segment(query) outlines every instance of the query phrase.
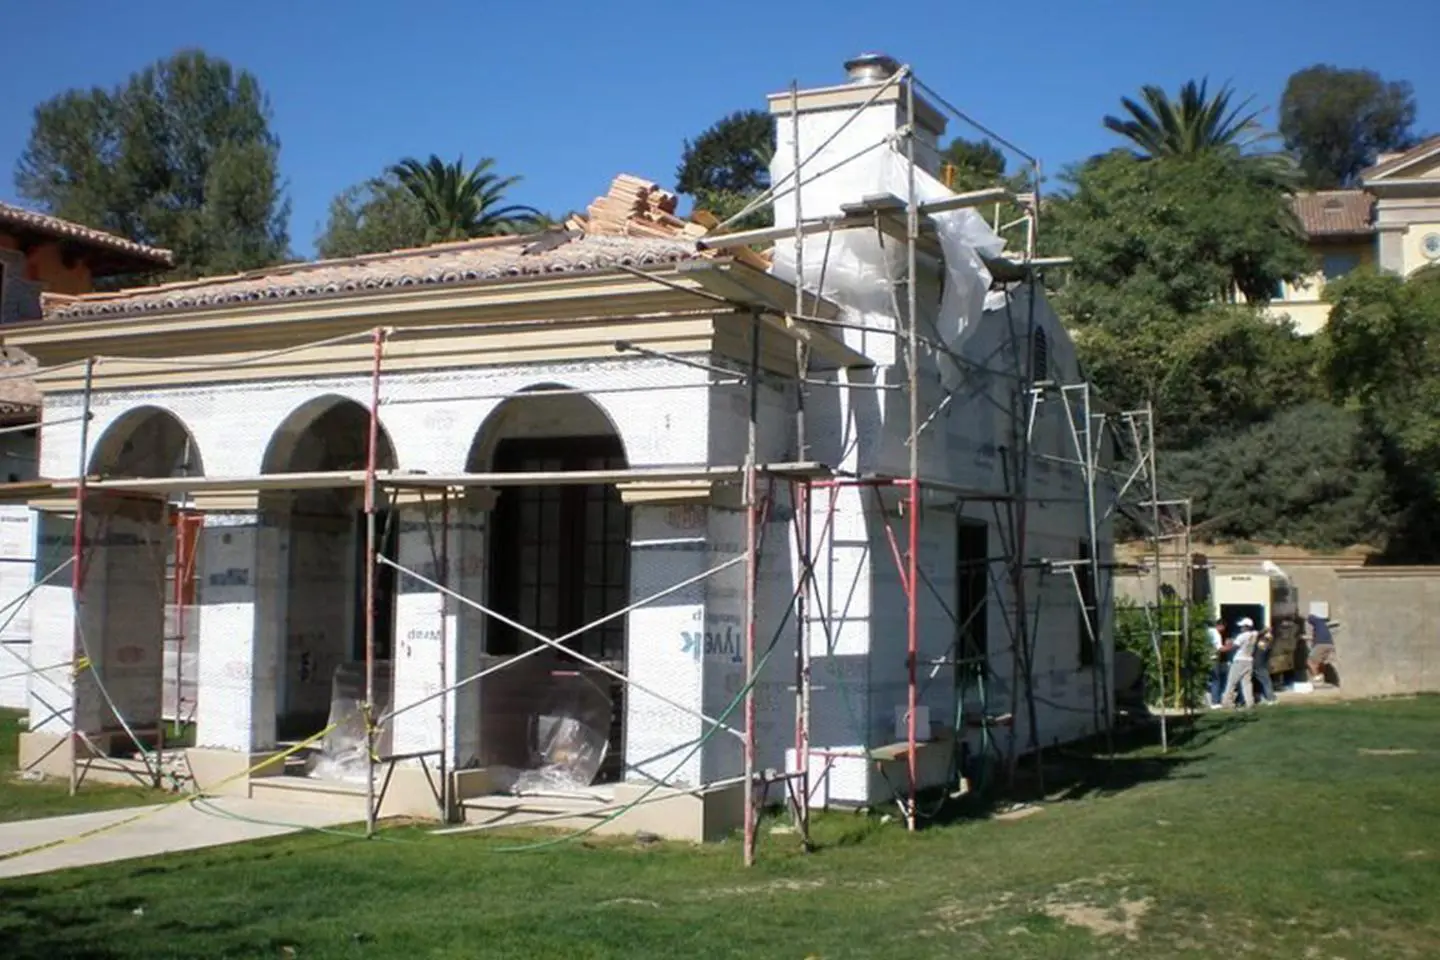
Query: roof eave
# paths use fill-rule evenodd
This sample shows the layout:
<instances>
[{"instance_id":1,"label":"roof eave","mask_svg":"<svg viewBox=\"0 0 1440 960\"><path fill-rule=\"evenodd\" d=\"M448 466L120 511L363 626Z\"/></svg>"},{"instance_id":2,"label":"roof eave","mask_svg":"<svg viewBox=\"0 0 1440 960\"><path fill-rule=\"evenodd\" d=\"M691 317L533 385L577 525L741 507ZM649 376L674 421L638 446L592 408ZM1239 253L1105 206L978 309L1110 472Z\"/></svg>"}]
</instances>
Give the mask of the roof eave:
<instances>
[{"instance_id":1,"label":"roof eave","mask_svg":"<svg viewBox=\"0 0 1440 960\"><path fill-rule=\"evenodd\" d=\"M82 354L109 339L202 330L209 336L225 336L227 331L296 325L314 322L352 326L359 330L385 323L424 322L457 314L470 318L483 309L522 311L543 308L540 313L585 315L581 303L598 300L622 300L646 295L649 303L658 296L677 309L704 304L706 296L695 281L676 278L678 264L654 265L640 273L658 278L654 281L619 268L353 291L340 295L227 303L191 308L145 310L122 313L49 318L6 325L3 342L32 352L64 345L66 352Z\"/></svg>"},{"instance_id":2,"label":"roof eave","mask_svg":"<svg viewBox=\"0 0 1440 960\"><path fill-rule=\"evenodd\" d=\"M113 242L78 236L28 223L0 222L0 232L16 238L23 247L41 244L53 244L84 257L89 262L92 275L107 276L128 273L144 273L173 268L175 260L172 252L127 241L117 237ZM107 269L109 264L115 265L115 269Z\"/></svg>"}]
</instances>

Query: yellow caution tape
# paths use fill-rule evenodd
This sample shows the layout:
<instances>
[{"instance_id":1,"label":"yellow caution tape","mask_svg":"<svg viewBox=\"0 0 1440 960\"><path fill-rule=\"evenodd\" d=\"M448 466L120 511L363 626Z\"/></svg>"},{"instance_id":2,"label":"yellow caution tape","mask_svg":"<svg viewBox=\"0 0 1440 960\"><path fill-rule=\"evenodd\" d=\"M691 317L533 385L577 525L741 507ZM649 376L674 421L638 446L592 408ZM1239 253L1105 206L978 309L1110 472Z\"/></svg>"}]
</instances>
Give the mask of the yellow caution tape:
<instances>
[{"instance_id":1,"label":"yellow caution tape","mask_svg":"<svg viewBox=\"0 0 1440 960\"><path fill-rule=\"evenodd\" d=\"M202 791L195 795L187 794L146 809L131 817L70 836L25 848L0 854L0 862L71 844L147 818L164 811L179 803L189 802L197 796L204 797L206 792ZM214 784L211 789L220 787L250 775L285 759L330 733L338 724L331 724L319 732L295 744L291 747Z\"/></svg>"}]
</instances>

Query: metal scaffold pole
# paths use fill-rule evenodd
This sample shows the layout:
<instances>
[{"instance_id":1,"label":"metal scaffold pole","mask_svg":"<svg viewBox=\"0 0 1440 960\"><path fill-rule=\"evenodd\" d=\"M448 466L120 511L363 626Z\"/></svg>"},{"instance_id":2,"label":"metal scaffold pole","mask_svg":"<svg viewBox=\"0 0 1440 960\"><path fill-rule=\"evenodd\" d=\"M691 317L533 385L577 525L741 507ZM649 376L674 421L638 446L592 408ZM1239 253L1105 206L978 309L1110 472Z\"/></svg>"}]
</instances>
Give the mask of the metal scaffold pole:
<instances>
[{"instance_id":1,"label":"metal scaffold pole","mask_svg":"<svg viewBox=\"0 0 1440 960\"><path fill-rule=\"evenodd\" d=\"M378 327L373 332L373 352L367 452L364 487L365 539L365 620L364 633L365 699L364 716L366 731L366 836L374 836L377 813L375 801L375 651L377 611L377 527L376 523L380 385L385 330Z\"/></svg>"},{"instance_id":2,"label":"metal scaffold pole","mask_svg":"<svg viewBox=\"0 0 1440 960\"><path fill-rule=\"evenodd\" d=\"M791 783L797 829L804 849L809 850L810 798L809 766L811 670L808 631L808 600L810 588L810 501L808 484L791 482L791 506L795 513L799 546L804 564L795 604L796 619L795 684L795 760L798 785ZM795 459L802 462L807 458L808 444L806 425L807 382L809 370L809 346L804 340L797 339L794 346L796 365ZM794 310L797 315L804 314L805 272L804 252L805 244L801 191L795 190L793 197L795 216L795 263ZM801 162L798 81L792 80L790 98L793 167L798 178ZM824 292L817 287L817 296Z\"/></svg>"},{"instance_id":3,"label":"metal scaffold pole","mask_svg":"<svg viewBox=\"0 0 1440 960\"><path fill-rule=\"evenodd\" d=\"M907 766L908 794L906 812L907 829L916 830L918 795L917 728L918 597L917 592L918 571L920 494L919 433L922 424L919 405L919 331L917 277L918 268L919 214L916 191L915 122L915 83L908 77L905 85L907 121L906 135L907 183L906 305L908 405L908 475L904 501L908 507L907 526L908 549L904 587L906 593L907 689Z\"/></svg>"},{"instance_id":4,"label":"metal scaffold pole","mask_svg":"<svg viewBox=\"0 0 1440 960\"><path fill-rule=\"evenodd\" d=\"M82 620L85 571L84 557L87 483L91 411L95 358L89 356L85 361L81 400L80 433L75 506L71 579L72 583L72 659L78 662L83 648ZM73 796L78 788L77 758L76 753L79 739L80 683L80 669L73 672L70 732L69 793ZM92 663L88 669L96 669Z\"/></svg>"},{"instance_id":5,"label":"metal scaffold pole","mask_svg":"<svg viewBox=\"0 0 1440 960\"><path fill-rule=\"evenodd\" d=\"M757 482L758 412L758 390L761 323L758 313L752 313L750 331L751 344L748 383L747 447L744 474L744 502L746 513L744 612L745 650L744 737L743 743L745 788L743 814L744 818L743 859L746 866L752 865L755 857L757 822L756 795L756 709L755 694L757 646L756 639L758 560L758 486Z\"/></svg>"},{"instance_id":6,"label":"metal scaffold pole","mask_svg":"<svg viewBox=\"0 0 1440 960\"><path fill-rule=\"evenodd\" d=\"M440 747L439 767L440 771L440 807L447 822L451 816L451 808L449 774L452 765L447 760L451 753L450 730L449 693L439 699ZM438 579L443 588L449 589L450 583L451 489L446 487L441 490L441 529ZM450 675L451 671L449 651L449 610L453 603L443 592L440 597L440 629L439 664L442 687L447 687L451 682Z\"/></svg>"},{"instance_id":7,"label":"metal scaffold pole","mask_svg":"<svg viewBox=\"0 0 1440 960\"><path fill-rule=\"evenodd\" d=\"M1164 647L1162 641L1164 606L1163 534L1159 495L1158 472L1156 468L1154 419L1153 404L1147 403L1143 411L1145 422L1144 448L1142 455L1147 463L1152 530L1153 562L1155 582L1154 607L1155 615L1151 625L1154 645L1157 661L1157 678L1160 685L1160 705L1159 717L1162 752L1168 750L1168 725L1165 708L1164 676L1165 672Z\"/></svg>"}]
</instances>

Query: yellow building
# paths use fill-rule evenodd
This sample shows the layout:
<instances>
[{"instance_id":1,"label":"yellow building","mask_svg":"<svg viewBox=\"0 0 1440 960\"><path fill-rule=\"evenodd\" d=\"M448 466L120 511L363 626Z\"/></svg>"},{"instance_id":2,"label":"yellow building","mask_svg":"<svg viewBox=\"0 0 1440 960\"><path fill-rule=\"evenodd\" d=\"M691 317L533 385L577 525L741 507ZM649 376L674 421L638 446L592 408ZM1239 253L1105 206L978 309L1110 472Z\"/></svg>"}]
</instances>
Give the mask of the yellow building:
<instances>
[{"instance_id":1,"label":"yellow building","mask_svg":"<svg viewBox=\"0 0 1440 960\"><path fill-rule=\"evenodd\" d=\"M1330 307L1322 298L1325 284L1341 277L1359 267L1373 265L1376 259L1375 202L1373 196L1363 190L1336 190L1298 194L1293 201L1295 212L1307 236L1315 264L1311 275L1293 283L1283 283L1270 305L1272 316L1288 316L1300 333L1310 335L1324 328Z\"/></svg>"},{"instance_id":2,"label":"yellow building","mask_svg":"<svg viewBox=\"0 0 1440 960\"><path fill-rule=\"evenodd\" d=\"M1315 267L1309 276L1293 284L1282 284L1269 308L1272 317L1289 317L1301 334L1313 334L1324 328L1330 307L1323 299L1324 285L1364 265L1406 276L1427 265L1440 262L1440 135L1401 153L1386 155L1360 175L1363 189L1321 191L1299 194L1294 199L1294 208L1314 255Z\"/></svg>"}]
</instances>

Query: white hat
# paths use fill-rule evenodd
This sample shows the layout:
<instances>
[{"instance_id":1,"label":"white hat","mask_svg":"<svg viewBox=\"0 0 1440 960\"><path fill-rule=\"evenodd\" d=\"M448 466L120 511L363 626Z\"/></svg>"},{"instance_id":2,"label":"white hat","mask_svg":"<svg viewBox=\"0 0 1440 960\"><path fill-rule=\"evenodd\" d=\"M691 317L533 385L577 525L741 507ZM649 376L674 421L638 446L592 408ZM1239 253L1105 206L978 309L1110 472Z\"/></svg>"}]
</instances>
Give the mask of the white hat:
<instances>
[{"instance_id":1,"label":"white hat","mask_svg":"<svg viewBox=\"0 0 1440 960\"><path fill-rule=\"evenodd\" d=\"M1254 625L1253 621L1250 618L1246 617L1238 621L1238 626L1247 628L1249 627L1253 627Z\"/></svg>"}]
</instances>

